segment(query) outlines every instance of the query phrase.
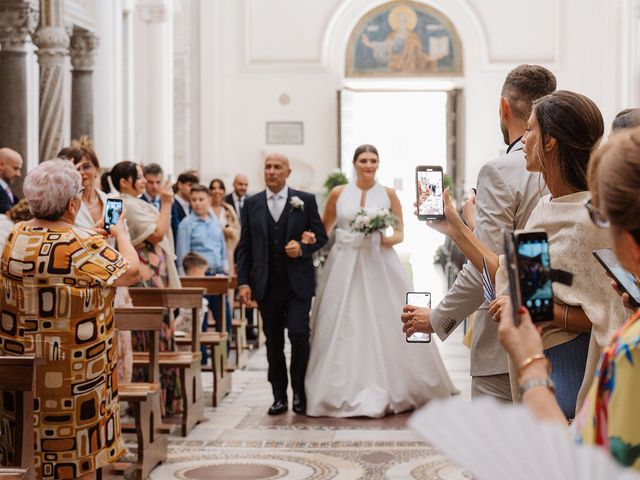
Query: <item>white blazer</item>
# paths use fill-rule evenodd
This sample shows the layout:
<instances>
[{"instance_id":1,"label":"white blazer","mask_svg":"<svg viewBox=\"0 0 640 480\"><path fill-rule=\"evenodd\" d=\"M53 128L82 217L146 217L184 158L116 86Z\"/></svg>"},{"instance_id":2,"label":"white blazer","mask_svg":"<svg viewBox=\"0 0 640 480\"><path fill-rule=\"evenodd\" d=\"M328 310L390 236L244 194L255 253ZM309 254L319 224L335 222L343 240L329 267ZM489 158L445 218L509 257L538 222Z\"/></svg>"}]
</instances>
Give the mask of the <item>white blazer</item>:
<instances>
[{"instance_id":1,"label":"white blazer","mask_svg":"<svg viewBox=\"0 0 640 480\"><path fill-rule=\"evenodd\" d=\"M513 231L524 227L532 211L542 196L548 192L540 174L527 172L525 168L525 162L522 142L517 142L506 154L485 164L479 172L477 180L476 215L476 236L497 255L503 255L503 230ZM471 263L467 261L445 297L431 312L431 321L435 332L442 341L471 314L476 312L472 335L470 374L474 376L484 376L508 373L507 353L500 345L497 334L498 323L488 317L487 310L477 310L484 302L481 274L475 268Z\"/></svg>"}]
</instances>

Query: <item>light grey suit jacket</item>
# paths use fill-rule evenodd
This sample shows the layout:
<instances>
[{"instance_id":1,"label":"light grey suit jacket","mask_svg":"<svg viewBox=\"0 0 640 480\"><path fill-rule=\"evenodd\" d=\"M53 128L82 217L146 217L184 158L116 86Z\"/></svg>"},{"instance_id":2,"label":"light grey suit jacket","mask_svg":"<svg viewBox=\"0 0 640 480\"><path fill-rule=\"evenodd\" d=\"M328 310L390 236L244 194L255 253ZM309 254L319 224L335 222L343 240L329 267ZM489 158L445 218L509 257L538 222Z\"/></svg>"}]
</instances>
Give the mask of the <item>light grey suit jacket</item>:
<instances>
[{"instance_id":1,"label":"light grey suit jacket","mask_svg":"<svg viewBox=\"0 0 640 480\"><path fill-rule=\"evenodd\" d=\"M540 174L526 172L522 142L518 141L506 154L485 164L480 171L477 178L476 221L475 235L497 255L503 254L503 229L512 230L524 228L531 212L543 194L548 193ZM484 376L508 373L507 355L497 339L497 323L487 316L487 310L477 310L484 303L481 275L470 262L466 262L444 299L432 310L431 321L435 332L442 341L471 314L477 311L472 332L471 361L470 370L471 376Z\"/></svg>"}]
</instances>

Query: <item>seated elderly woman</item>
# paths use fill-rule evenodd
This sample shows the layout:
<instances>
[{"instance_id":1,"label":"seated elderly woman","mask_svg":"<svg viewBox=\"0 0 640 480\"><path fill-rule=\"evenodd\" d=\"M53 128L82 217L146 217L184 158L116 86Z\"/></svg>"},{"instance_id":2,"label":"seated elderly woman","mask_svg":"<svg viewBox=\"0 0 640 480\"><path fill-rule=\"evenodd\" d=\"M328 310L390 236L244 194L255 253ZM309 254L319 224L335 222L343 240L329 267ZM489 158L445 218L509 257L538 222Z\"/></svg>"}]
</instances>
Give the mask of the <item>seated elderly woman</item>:
<instances>
[{"instance_id":1,"label":"seated elderly woman","mask_svg":"<svg viewBox=\"0 0 640 480\"><path fill-rule=\"evenodd\" d=\"M42 163L27 175L23 189L34 219L16 224L7 239L0 268L0 287L3 293L0 303L0 355L35 355L43 359L36 372L35 401L35 464L37 478L95 478L97 470L118 458L124 451L121 437L117 382L113 311L115 287L129 285L138 280L138 257L125 232L123 218L109 231L118 243L119 252L110 247L99 233L73 226L82 202L81 177L70 161L52 160ZM4 395L0 400L0 412L10 412ZM11 419L0 417L3 426L11 425ZM0 443L8 438L3 434Z\"/></svg>"},{"instance_id":2,"label":"seated elderly woman","mask_svg":"<svg viewBox=\"0 0 640 480\"><path fill-rule=\"evenodd\" d=\"M614 335L610 344L605 348L594 380L582 408L573 424L578 442L598 445L609 450L612 456L621 464L640 471L640 415L637 404L640 387L640 308ZM607 228L621 265L640 279L640 197L637 192L640 181L640 128L618 134L594 155L590 165L589 184L593 197L588 208L591 218L598 227ZM499 331L500 339L518 370L519 383L523 391L522 401L541 419L561 423L566 421L555 399L549 376L548 362L543 353L542 340L526 309L519 309L520 325L515 327L509 306L501 318Z\"/></svg>"}]
</instances>

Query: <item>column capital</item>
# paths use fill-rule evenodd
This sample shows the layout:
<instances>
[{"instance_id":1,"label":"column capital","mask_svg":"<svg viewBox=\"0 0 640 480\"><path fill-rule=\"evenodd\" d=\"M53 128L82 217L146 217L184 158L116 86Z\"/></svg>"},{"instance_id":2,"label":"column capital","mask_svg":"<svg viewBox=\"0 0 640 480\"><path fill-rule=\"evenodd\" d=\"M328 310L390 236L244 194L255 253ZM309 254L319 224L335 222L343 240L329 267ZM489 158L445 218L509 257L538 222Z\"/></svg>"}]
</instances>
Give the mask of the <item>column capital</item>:
<instances>
[{"instance_id":1,"label":"column capital","mask_svg":"<svg viewBox=\"0 0 640 480\"><path fill-rule=\"evenodd\" d=\"M37 54L40 62L41 63L50 59L63 57L67 55L69 44L69 36L67 31L64 27L46 26L41 26L36 32L34 36L34 42L38 48Z\"/></svg>"},{"instance_id":2,"label":"column capital","mask_svg":"<svg viewBox=\"0 0 640 480\"><path fill-rule=\"evenodd\" d=\"M26 48L35 29L38 23L39 16L37 11L32 7L29 1L17 0L0 0L0 44L3 51L26 53Z\"/></svg>"},{"instance_id":3,"label":"column capital","mask_svg":"<svg viewBox=\"0 0 640 480\"><path fill-rule=\"evenodd\" d=\"M169 16L168 6L163 2L148 2L141 2L136 5L136 13L138 13L143 21L147 23L163 23L168 20Z\"/></svg>"},{"instance_id":4,"label":"column capital","mask_svg":"<svg viewBox=\"0 0 640 480\"><path fill-rule=\"evenodd\" d=\"M70 38L70 46L69 50L71 62L74 71L92 71L95 63L95 53L100 43L99 38L96 34L87 30L81 28L75 27Z\"/></svg>"}]
</instances>

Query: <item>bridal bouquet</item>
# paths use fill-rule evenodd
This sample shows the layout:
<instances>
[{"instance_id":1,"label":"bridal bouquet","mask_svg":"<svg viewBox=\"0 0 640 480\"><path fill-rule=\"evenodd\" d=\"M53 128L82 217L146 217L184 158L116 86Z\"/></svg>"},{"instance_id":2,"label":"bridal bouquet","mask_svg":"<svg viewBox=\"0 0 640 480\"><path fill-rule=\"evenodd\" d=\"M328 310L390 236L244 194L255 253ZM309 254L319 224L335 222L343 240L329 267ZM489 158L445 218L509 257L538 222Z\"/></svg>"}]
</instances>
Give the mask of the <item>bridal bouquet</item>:
<instances>
[{"instance_id":1,"label":"bridal bouquet","mask_svg":"<svg viewBox=\"0 0 640 480\"><path fill-rule=\"evenodd\" d=\"M357 213L354 219L351 223L351 227L352 231L368 236L372 233L379 231L383 231L390 227L394 227L397 223L397 220L395 216L389 209L376 207L378 208L361 208Z\"/></svg>"}]
</instances>

